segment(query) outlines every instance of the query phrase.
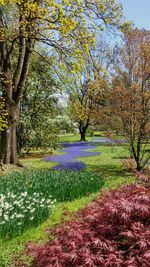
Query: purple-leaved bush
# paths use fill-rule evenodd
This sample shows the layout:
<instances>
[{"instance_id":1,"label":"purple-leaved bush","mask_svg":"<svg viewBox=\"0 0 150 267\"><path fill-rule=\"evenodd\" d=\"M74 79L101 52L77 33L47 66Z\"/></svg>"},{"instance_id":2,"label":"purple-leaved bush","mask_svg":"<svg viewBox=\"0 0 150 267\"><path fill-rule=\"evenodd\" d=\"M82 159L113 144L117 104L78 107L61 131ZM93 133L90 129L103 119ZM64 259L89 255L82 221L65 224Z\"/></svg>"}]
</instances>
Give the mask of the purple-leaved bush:
<instances>
[{"instance_id":1,"label":"purple-leaved bush","mask_svg":"<svg viewBox=\"0 0 150 267\"><path fill-rule=\"evenodd\" d=\"M136 184L123 186L119 189L110 191L104 195L99 197L85 208L78 212L76 218L75 218L68 222L64 222L55 228L49 230L50 241L45 244L36 244L30 241L27 245L27 254L33 256L32 267L150 267L150 190L143 186ZM21 266L27 266L22 264ZM55 238L50 239L55 236Z\"/></svg>"}]
</instances>

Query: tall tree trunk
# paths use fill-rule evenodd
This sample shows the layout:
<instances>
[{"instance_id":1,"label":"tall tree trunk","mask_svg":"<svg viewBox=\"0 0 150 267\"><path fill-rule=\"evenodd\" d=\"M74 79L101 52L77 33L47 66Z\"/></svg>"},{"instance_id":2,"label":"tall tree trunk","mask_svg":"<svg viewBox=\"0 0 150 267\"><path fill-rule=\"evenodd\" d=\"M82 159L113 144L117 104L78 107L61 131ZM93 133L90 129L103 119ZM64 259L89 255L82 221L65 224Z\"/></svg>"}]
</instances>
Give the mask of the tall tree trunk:
<instances>
[{"instance_id":1,"label":"tall tree trunk","mask_svg":"<svg viewBox=\"0 0 150 267\"><path fill-rule=\"evenodd\" d=\"M86 127L81 124L79 126L80 137L80 141L86 141L86 133L87 127Z\"/></svg>"},{"instance_id":2,"label":"tall tree trunk","mask_svg":"<svg viewBox=\"0 0 150 267\"><path fill-rule=\"evenodd\" d=\"M136 163L136 169L139 171L141 171L142 168L140 160L140 154L138 150L137 152L134 146L134 144L132 141L131 145L133 157Z\"/></svg>"},{"instance_id":3,"label":"tall tree trunk","mask_svg":"<svg viewBox=\"0 0 150 267\"><path fill-rule=\"evenodd\" d=\"M19 108L19 104L12 104L14 105L9 105L8 112L8 127L6 131L5 132L4 152L4 164L16 164L18 163L17 146L17 127L19 120L19 114L20 110Z\"/></svg>"},{"instance_id":4,"label":"tall tree trunk","mask_svg":"<svg viewBox=\"0 0 150 267\"><path fill-rule=\"evenodd\" d=\"M4 132L3 130L0 134L0 162L1 166L3 162L3 158L4 144Z\"/></svg>"},{"instance_id":5,"label":"tall tree trunk","mask_svg":"<svg viewBox=\"0 0 150 267\"><path fill-rule=\"evenodd\" d=\"M80 134L80 141L86 141L86 132L85 131L81 131Z\"/></svg>"},{"instance_id":6,"label":"tall tree trunk","mask_svg":"<svg viewBox=\"0 0 150 267\"><path fill-rule=\"evenodd\" d=\"M136 169L140 172L142 169L142 167L139 160L136 160L136 166L137 164Z\"/></svg>"},{"instance_id":7,"label":"tall tree trunk","mask_svg":"<svg viewBox=\"0 0 150 267\"><path fill-rule=\"evenodd\" d=\"M32 35L33 25L31 25L31 19L29 11L29 16L26 17L24 13L24 9L20 9L19 28L19 37L18 35L19 42L17 64L15 73L13 70L11 62L11 58L13 51L14 47L14 39L11 47L9 50L5 18L4 8L0 6L0 26L1 30L0 35L1 42L0 43L0 77L3 90L4 97L8 114L8 129L4 132L3 139L1 139L0 156L2 153L4 160L4 164L18 164L17 147L17 126L19 122L20 104L22 97L25 84L26 76L27 76L32 49L35 42L31 37ZM24 18L30 23L24 24Z\"/></svg>"}]
</instances>

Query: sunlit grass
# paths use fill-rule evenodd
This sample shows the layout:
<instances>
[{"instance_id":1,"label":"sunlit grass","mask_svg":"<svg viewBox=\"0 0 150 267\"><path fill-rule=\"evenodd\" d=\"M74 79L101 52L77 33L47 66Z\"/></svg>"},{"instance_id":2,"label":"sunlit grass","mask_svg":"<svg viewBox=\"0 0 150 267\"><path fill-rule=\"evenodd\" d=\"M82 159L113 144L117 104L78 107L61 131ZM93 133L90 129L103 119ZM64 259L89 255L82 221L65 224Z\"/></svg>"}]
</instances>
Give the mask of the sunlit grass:
<instances>
[{"instance_id":1,"label":"sunlit grass","mask_svg":"<svg viewBox=\"0 0 150 267\"><path fill-rule=\"evenodd\" d=\"M44 159L38 158L26 158L28 159L23 159L19 160L24 164L22 165L28 169L32 170L45 169L49 169L54 166L58 164L54 162L45 161Z\"/></svg>"},{"instance_id":2,"label":"sunlit grass","mask_svg":"<svg viewBox=\"0 0 150 267\"><path fill-rule=\"evenodd\" d=\"M80 134L67 134L65 135L59 135L58 137L60 142L76 142L80 141ZM92 140L91 139L91 137L87 136L86 139L88 141Z\"/></svg>"}]
</instances>

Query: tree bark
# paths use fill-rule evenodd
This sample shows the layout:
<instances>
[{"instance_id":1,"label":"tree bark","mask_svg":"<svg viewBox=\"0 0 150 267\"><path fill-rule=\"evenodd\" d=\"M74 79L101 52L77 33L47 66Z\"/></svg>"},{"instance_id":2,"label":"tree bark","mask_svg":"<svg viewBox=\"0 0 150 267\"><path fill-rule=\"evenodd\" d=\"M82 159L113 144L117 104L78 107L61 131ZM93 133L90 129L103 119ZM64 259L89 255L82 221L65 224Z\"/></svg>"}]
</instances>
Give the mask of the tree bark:
<instances>
[{"instance_id":1,"label":"tree bark","mask_svg":"<svg viewBox=\"0 0 150 267\"><path fill-rule=\"evenodd\" d=\"M8 111L8 127L4 134L4 152L3 150L4 157L4 161L3 159L4 164L16 164L18 163L17 146L17 127L19 120L19 112L20 114L19 104L14 103L16 104L12 105L9 104Z\"/></svg>"},{"instance_id":2,"label":"tree bark","mask_svg":"<svg viewBox=\"0 0 150 267\"><path fill-rule=\"evenodd\" d=\"M79 126L80 137L80 141L86 141L86 134L87 126L83 126L81 123Z\"/></svg>"},{"instance_id":3,"label":"tree bark","mask_svg":"<svg viewBox=\"0 0 150 267\"><path fill-rule=\"evenodd\" d=\"M142 169L142 167L139 160L136 160L136 165L137 165L136 169L140 172Z\"/></svg>"},{"instance_id":4,"label":"tree bark","mask_svg":"<svg viewBox=\"0 0 150 267\"><path fill-rule=\"evenodd\" d=\"M132 141L131 145L133 157L136 163L136 169L139 171L141 171L142 168L140 160L140 152L135 150L134 144Z\"/></svg>"},{"instance_id":5,"label":"tree bark","mask_svg":"<svg viewBox=\"0 0 150 267\"><path fill-rule=\"evenodd\" d=\"M84 131L80 131L80 141L86 141L86 132Z\"/></svg>"},{"instance_id":6,"label":"tree bark","mask_svg":"<svg viewBox=\"0 0 150 267\"><path fill-rule=\"evenodd\" d=\"M32 25L24 24L24 17L21 12L19 24L19 38L18 36L19 41L18 54L16 70L15 73L12 69L11 58L11 54L13 50L13 45L11 50L8 49L8 43L6 27L4 9L0 6L0 26L2 34L0 32L1 37L0 48L0 76L3 94L5 100L6 108L8 115L8 127L3 134L3 138L1 138L0 155L3 160L4 164L18 164L17 145L17 126L19 122L20 108L20 103L21 101L29 66L29 63L34 42L31 37ZM30 13L28 19L30 23Z\"/></svg>"}]
</instances>

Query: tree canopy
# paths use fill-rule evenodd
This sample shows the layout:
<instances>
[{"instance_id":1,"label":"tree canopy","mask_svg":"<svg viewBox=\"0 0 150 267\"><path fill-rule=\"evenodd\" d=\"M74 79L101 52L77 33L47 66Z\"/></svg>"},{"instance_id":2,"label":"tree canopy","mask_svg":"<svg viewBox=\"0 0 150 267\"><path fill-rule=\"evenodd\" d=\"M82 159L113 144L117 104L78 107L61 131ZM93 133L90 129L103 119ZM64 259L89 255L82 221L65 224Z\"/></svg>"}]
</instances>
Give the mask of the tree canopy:
<instances>
[{"instance_id":1,"label":"tree canopy","mask_svg":"<svg viewBox=\"0 0 150 267\"><path fill-rule=\"evenodd\" d=\"M104 26L111 28L117 28L121 25L122 7L113 0L90 1L86 0L70 0L72 1L62 0L59 1L55 0L4 0L0 2L0 61L0 76L2 92L5 99L8 116L8 130L4 134L5 143L4 150L4 162L16 164L18 160L16 152L17 148L16 134L17 126L19 122L20 109L19 109L23 94L26 79L28 72L32 52L35 51L39 53L37 44L41 43L43 47L48 45L49 51L62 67L66 66L69 71L75 73L79 72L84 62L84 55L89 52L89 46L94 46L97 29L100 33Z\"/></svg>"},{"instance_id":2,"label":"tree canopy","mask_svg":"<svg viewBox=\"0 0 150 267\"><path fill-rule=\"evenodd\" d=\"M148 31L131 28L124 31L123 41L123 45L117 51L114 65L115 69L115 75L112 82L112 89L110 93L109 111L108 113L111 118L112 126L115 130L120 130L125 137L128 142L130 147L131 153L136 162L138 171L142 169L148 161L150 157L146 152L147 145L149 141L150 131L150 92L149 88L150 84L150 32Z\"/></svg>"}]
</instances>

